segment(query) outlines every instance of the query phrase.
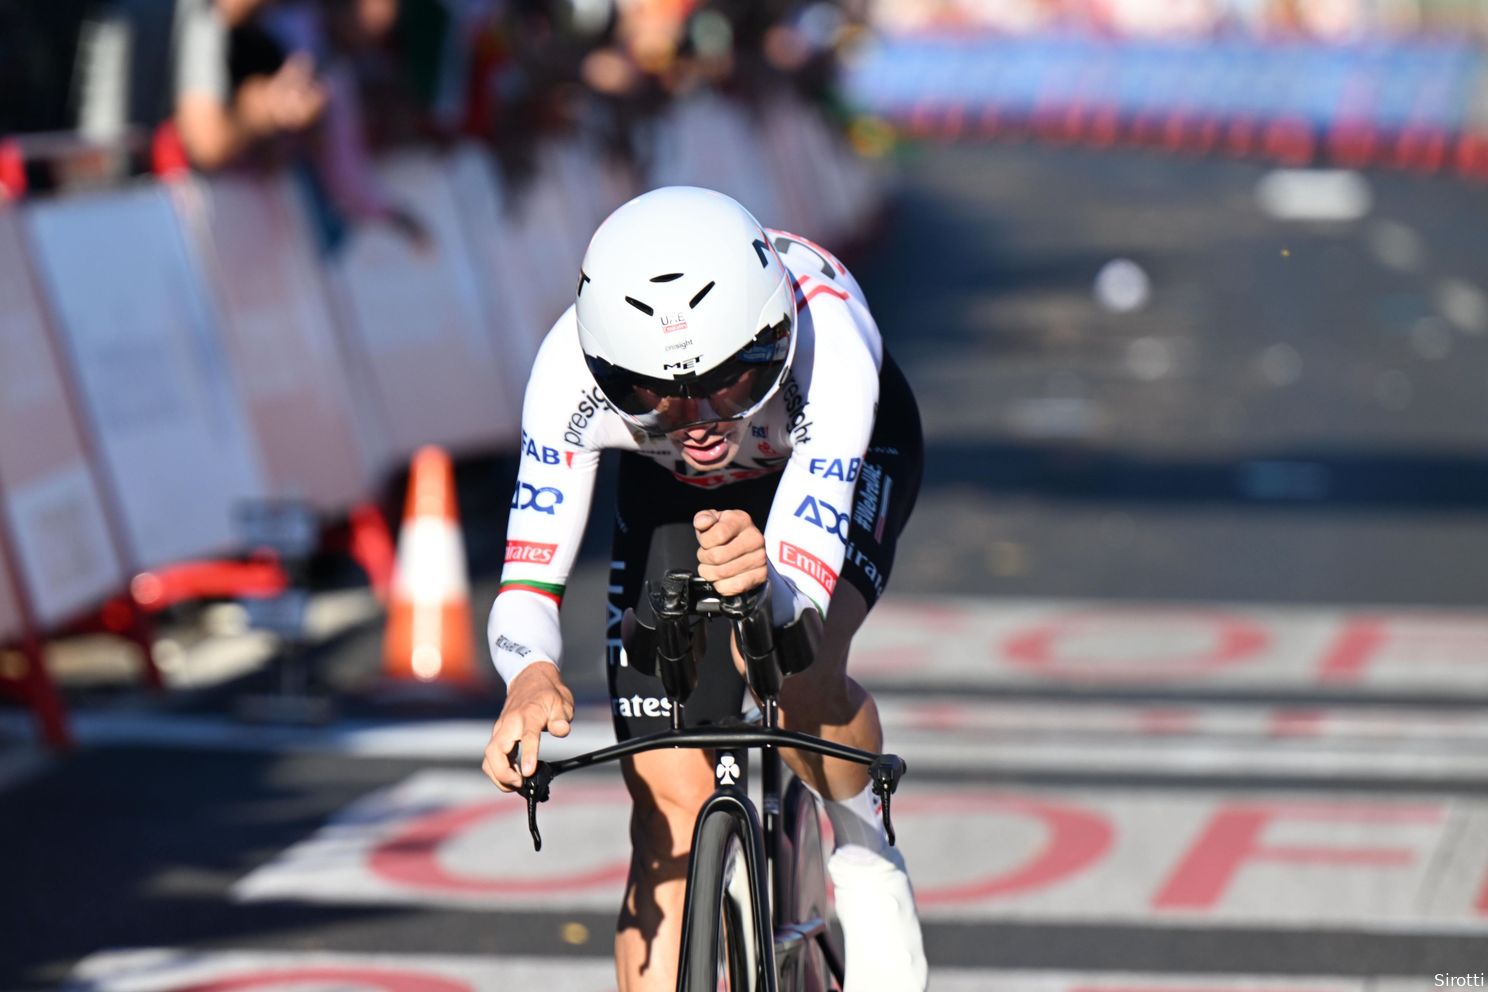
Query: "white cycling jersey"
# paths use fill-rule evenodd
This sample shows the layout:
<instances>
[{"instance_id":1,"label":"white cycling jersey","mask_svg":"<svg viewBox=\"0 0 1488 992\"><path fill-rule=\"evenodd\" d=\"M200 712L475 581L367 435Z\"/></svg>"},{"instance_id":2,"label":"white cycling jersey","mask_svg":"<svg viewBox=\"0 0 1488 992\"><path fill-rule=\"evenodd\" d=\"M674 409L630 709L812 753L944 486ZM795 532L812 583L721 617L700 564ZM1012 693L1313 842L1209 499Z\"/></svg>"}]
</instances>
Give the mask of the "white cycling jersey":
<instances>
[{"instance_id":1,"label":"white cycling jersey","mask_svg":"<svg viewBox=\"0 0 1488 992\"><path fill-rule=\"evenodd\" d=\"M609 405L584 363L572 306L560 317L541 345L528 383L522 417L522 457L511 508L502 581L489 618L488 636L492 658L507 684L527 665L543 659L561 665L559 606L587 522L600 455L605 448L635 452L669 469L680 483L711 489L774 473L782 473L765 528L772 606L777 619L796 617L809 605L825 613L846 553L855 485L874 424L882 358L881 338L857 281L834 256L799 235L769 230L777 252L797 283L797 338L791 371L776 393L746 424L737 457L726 467L699 473L687 465L674 441L633 431ZM726 489L718 494L717 510L730 509Z\"/></svg>"}]
</instances>

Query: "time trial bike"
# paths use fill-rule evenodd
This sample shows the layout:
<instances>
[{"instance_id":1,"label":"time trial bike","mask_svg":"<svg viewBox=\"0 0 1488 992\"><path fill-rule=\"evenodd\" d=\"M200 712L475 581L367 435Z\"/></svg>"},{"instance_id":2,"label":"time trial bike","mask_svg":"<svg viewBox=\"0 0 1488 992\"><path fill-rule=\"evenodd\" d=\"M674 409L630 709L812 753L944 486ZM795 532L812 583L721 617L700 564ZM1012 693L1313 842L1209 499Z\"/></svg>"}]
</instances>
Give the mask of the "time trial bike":
<instances>
[{"instance_id":1,"label":"time trial bike","mask_svg":"<svg viewBox=\"0 0 1488 992\"><path fill-rule=\"evenodd\" d=\"M671 728L570 758L540 762L521 787L535 849L542 850L536 814L557 775L655 749L683 747L715 750L715 790L701 808L694 828L685 898L677 992L830 992L843 986L844 965L831 929L819 813L814 794L785 770L778 750L783 746L866 765L891 845L895 840L890 801L908 767L901 758L846 746L778 727L778 697L783 680L809 666L820 638L821 618L814 609L779 630L773 626L764 586L744 596L720 597L709 583L688 570L668 570L657 588L647 583L654 627L627 610L621 634L629 660L648 675L659 676L671 705ZM701 727L684 727L684 705L698 683L698 666L706 647L706 620L725 617L745 666L745 677L759 704L759 719ZM756 748L760 753L761 806L757 808L747 791L745 755Z\"/></svg>"}]
</instances>

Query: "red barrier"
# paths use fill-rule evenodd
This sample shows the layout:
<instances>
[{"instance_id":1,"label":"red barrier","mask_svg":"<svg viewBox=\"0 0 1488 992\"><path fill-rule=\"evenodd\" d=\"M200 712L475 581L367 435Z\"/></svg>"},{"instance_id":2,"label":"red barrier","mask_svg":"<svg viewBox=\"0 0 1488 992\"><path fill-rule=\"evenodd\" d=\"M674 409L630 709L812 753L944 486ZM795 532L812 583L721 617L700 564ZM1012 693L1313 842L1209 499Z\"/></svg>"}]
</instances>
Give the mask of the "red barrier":
<instances>
[{"instance_id":1,"label":"red barrier","mask_svg":"<svg viewBox=\"0 0 1488 992\"><path fill-rule=\"evenodd\" d=\"M1470 135L1460 137L1453 154L1453 167L1463 176L1479 180L1488 180L1488 135Z\"/></svg>"},{"instance_id":2,"label":"red barrier","mask_svg":"<svg viewBox=\"0 0 1488 992\"><path fill-rule=\"evenodd\" d=\"M155 175L167 181L182 179L190 174L190 166L189 159L177 129L172 121L166 121L157 127L151 138L151 168Z\"/></svg>"},{"instance_id":3,"label":"red barrier","mask_svg":"<svg viewBox=\"0 0 1488 992\"><path fill-rule=\"evenodd\" d=\"M27 190L27 182L23 154L19 145L14 139L0 140L0 203L9 200L17 200L24 196Z\"/></svg>"},{"instance_id":4,"label":"red barrier","mask_svg":"<svg viewBox=\"0 0 1488 992\"><path fill-rule=\"evenodd\" d=\"M1104 150L1119 145L1203 156L1216 153L1235 158L1260 158L1295 167L1326 161L1344 168L1390 168L1436 175L1449 170L1464 178L1488 181L1488 134L1468 133L1454 135L1438 128L1408 127L1396 133L1384 133L1363 118L1345 118L1322 131L1300 117L1261 121L1246 117L1227 118L1195 116L1180 109L1123 118L1112 108L1064 103L1041 103L1026 120L1020 120L995 105L972 109L962 105L921 102L899 117L897 124L907 136L928 140L956 140L969 137L1013 141L1032 136L1054 146L1077 144Z\"/></svg>"},{"instance_id":5,"label":"red barrier","mask_svg":"<svg viewBox=\"0 0 1488 992\"><path fill-rule=\"evenodd\" d=\"M62 698L45 666L44 650L41 641L33 635L27 634L17 641L12 650L0 650L0 692L17 698L33 710L41 740L53 748L67 749L74 745Z\"/></svg>"},{"instance_id":6,"label":"red barrier","mask_svg":"<svg viewBox=\"0 0 1488 992\"><path fill-rule=\"evenodd\" d=\"M275 558L267 556L241 562L225 560L188 562L138 574L130 582L130 592L134 601L145 611L153 613L183 602L207 599L260 598L278 595L288 588L288 579Z\"/></svg>"}]
</instances>

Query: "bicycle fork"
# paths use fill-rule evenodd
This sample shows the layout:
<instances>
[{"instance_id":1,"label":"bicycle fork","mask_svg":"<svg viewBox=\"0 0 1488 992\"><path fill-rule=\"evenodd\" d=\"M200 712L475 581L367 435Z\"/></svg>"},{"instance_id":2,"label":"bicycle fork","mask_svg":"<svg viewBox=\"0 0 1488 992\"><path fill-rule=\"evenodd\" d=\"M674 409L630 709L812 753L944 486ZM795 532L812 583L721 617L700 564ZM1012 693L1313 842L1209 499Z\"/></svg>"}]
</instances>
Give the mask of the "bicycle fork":
<instances>
[{"instance_id":1,"label":"bicycle fork","mask_svg":"<svg viewBox=\"0 0 1488 992\"><path fill-rule=\"evenodd\" d=\"M755 992L779 992L774 938L765 870L764 847L767 842L754 806L739 785L728 784L715 791L699 811L692 849L697 854L702 826L715 816L727 816L737 821L744 848L743 857L748 874L753 932L750 936L757 953L753 964ZM693 904L697 888L694 875L701 863L695 857L691 866L683 915L682 948L691 946L691 929L696 926L714 924L714 907L700 907ZM731 752L720 751L719 767L723 766L723 757Z\"/></svg>"}]
</instances>

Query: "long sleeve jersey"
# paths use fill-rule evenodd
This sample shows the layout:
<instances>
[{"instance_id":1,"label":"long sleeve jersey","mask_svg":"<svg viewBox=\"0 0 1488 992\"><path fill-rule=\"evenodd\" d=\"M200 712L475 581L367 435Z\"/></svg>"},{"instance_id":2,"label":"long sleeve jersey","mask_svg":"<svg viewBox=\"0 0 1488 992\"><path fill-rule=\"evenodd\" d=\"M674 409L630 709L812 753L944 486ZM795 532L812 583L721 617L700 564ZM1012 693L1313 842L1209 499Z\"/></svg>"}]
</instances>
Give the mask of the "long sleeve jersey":
<instances>
[{"instance_id":1,"label":"long sleeve jersey","mask_svg":"<svg viewBox=\"0 0 1488 992\"><path fill-rule=\"evenodd\" d=\"M771 230L768 235L797 285L797 339L791 369L774 395L745 425L737 458L722 468L697 473L686 464L676 443L632 429L612 408L588 371L579 342L574 308L570 306L548 333L535 360L523 404L520 470L512 500L501 586L489 616L488 637L492 659L508 684L526 665L542 660L562 664L559 609L590 510L600 453L607 448L635 452L670 470L679 483L717 490L717 509L728 509L729 483L781 473L764 531L772 606L777 619L792 618L812 605L825 615L846 553L855 486L875 420L882 349L881 337L857 281L834 256L798 235Z\"/></svg>"}]
</instances>

